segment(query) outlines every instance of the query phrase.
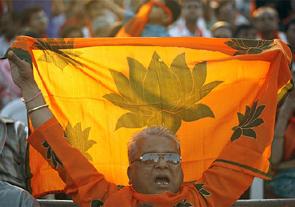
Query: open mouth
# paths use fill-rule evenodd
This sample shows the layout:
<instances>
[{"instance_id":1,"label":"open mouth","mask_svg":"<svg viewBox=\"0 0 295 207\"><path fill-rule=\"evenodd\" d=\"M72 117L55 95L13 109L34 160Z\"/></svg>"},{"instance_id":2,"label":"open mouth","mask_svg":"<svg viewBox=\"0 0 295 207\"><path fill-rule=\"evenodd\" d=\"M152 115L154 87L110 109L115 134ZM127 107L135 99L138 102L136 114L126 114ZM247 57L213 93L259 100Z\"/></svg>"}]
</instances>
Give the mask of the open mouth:
<instances>
[{"instance_id":1,"label":"open mouth","mask_svg":"<svg viewBox=\"0 0 295 207\"><path fill-rule=\"evenodd\" d=\"M166 186L170 183L170 179L166 176L157 176L155 179L155 184L162 186Z\"/></svg>"}]
</instances>

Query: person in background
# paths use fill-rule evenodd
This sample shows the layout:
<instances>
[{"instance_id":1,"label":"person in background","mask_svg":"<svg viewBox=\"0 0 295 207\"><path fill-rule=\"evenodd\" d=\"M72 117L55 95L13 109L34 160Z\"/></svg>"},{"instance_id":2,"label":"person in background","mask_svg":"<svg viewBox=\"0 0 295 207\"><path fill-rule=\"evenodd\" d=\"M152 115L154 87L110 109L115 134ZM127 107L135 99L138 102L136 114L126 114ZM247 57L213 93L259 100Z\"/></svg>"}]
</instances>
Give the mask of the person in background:
<instances>
[{"instance_id":1,"label":"person in background","mask_svg":"<svg viewBox=\"0 0 295 207\"><path fill-rule=\"evenodd\" d=\"M183 0L181 5L182 7L182 14L180 18L172 25L170 26L169 31L169 35L172 36L192 36L205 37L209 37L211 36L210 31L208 31L206 27L206 23L203 17L203 7L202 0Z\"/></svg>"},{"instance_id":2,"label":"person in background","mask_svg":"<svg viewBox=\"0 0 295 207\"><path fill-rule=\"evenodd\" d=\"M39 203L32 197L28 191L28 186L27 182L29 178L27 171L27 133L27 129L21 122L8 118L0 116L0 206L19 207L40 207Z\"/></svg>"},{"instance_id":3,"label":"person in background","mask_svg":"<svg viewBox=\"0 0 295 207\"><path fill-rule=\"evenodd\" d=\"M19 89L14 83L11 77L10 65L7 59L0 59L0 112L2 108L11 101L21 96L21 93Z\"/></svg>"},{"instance_id":4,"label":"person in background","mask_svg":"<svg viewBox=\"0 0 295 207\"><path fill-rule=\"evenodd\" d=\"M85 5L86 11L88 11L88 18L90 21L92 26L93 32L93 36L96 37L109 37L111 34L114 26L123 19L124 19L126 11L113 1L111 0L102 0L98 1L92 0Z\"/></svg>"},{"instance_id":5,"label":"person in background","mask_svg":"<svg viewBox=\"0 0 295 207\"><path fill-rule=\"evenodd\" d=\"M232 32L232 28L230 24L227 22L221 21L217 21L219 22L214 23L211 28L212 37L219 38L231 38L233 36Z\"/></svg>"},{"instance_id":6,"label":"person in background","mask_svg":"<svg viewBox=\"0 0 295 207\"><path fill-rule=\"evenodd\" d=\"M5 105L0 111L0 117L9 117L9 118L14 120L15 121L20 121L26 128L28 125L27 115L25 105L21 98L16 98Z\"/></svg>"},{"instance_id":7,"label":"person in background","mask_svg":"<svg viewBox=\"0 0 295 207\"><path fill-rule=\"evenodd\" d=\"M255 27L257 30L259 38L264 40L281 39L281 40L287 42L285 34L279 31L279 23L278 14L276 10L270 7L261 7L259 8L253 12L253 23Z\"/></svg>"},{"instance_id":8,"label":"person in background","mask_svg":"<svg viewBox=\"0 0 295 207\"><path fill-rule=\"evenodd\" d=\"M94 34L91 22L88 18L87 16L87 12L85 8L86 1L76 0L70 0L72 1L68 1L65 5L64 14L64 19L65 17L64 23L60 26L59 30L59 34L63 31L65 27L72 26L77 26L82 28L83 36L84 37L93 37Z\"/></svg>"},{"instance_id":9,"label":"person in background","mask_svg":"<svg viewBox=\"0 0 295 207\"><path fill-rule=\"evenodd\" d=\"M59 34L61 26L63 25L66 20L65 9L66 8L64 0L51 0L52 4L51 9L51 15L49 19L48 34L49 37L51 38L55 38L60 37Z\"/></svg>"},{"instance_id":10,"label":"person in background","mask_svg":"<svg viewBox=\"0 0 295 207\"><path fill-rule=\"evenodd\" d=\"M115 24L116 26L117 22L113 22L112 20L107 18L103 16L98 16L100 17L96 17L94 21L93 20L92 25L94 32L94 36L97 37L107 37L111 36L112 31Z\"/></svg>"},{"instance_id":11,"label":"person in background","mask_svg":"<svg viewBox=\"0 0 295 207\"><path fill-rule=\"evenodd\" d=\"M118 21L124 22L124 23L134 16L134 11L130 8L132 7L136 8L135 12L136 11L140 5L139 2L130 1L129 3L129 7L127 4L124 5L121 0L121 2L119 2L115 0L101 0L99 1L103 4L104 8L110 11L114 14L116 15ZM141 3L142 5L142 2ZM131 4L133 5L130 5Z\"/></svg>"},{"instance_id":12,"label":"person in background","mask_svg":"<svg viewBox=\"0 0 295 207\"><path fill-rule=\"evenodd\" d=\"M295 198L295 89L293 88L280 107L278 111L273 144L272 147L272 154L271 159L272 167L274 175L272 180L266 184L266 188L271 197L270 198ZM287 39L293 54L293 66L292 64L293 81L295 77L294 63L295 41L295 19L291 19L288 23L286 27L286 33Z\"/></svg>"},{"instance_id":13,"label":"person in background","mask_svg":"<svg viewBox=\"0 0 295 207\"><path fill-rule=\"evenodd\" d=\"M145 37L167 36L169 36L168 30L168 26L178 19L179 16L181 12L181 8L179 4L176 1L172 0L165 0L164 2L164 6L166 6L171 13L171 16L168 15L163 8L161 8L158 6L153 7L151 12L149 16L149 20L144 29L142 36Z\"/></svg>"},{"instance_id":14,"label":"person in background","mask_svg":"<svg viewBox=\"0 0 295 207\"><path fill-rule=\"evenodd\" d=\"M95 0L91 0L85 4L85 10L87 11L87 15L88 19L92 22L93 21L98 17L104 17L106 21L109 21L113 23L117 21L118 19L118 18L117 14L112 11L113 10L120 8L118 5L111 0L98 0L100 1ZM122 9L123 11L125 10L123 9Z\"/></svg>"},{"instance_id":15,"label":"person in background","mask_svg":"<svg viewBox=\"0 0 295 207\"><path fill-rule=\"evenodd\" d=\"M20 17L14 12L10 12L12 13L6 13L1 16L0 17L0 57L3 57L6 53L10 45L10 44L14 39L17 34L19 34L20 22Z\"/></svg>"},{"instance_id":16,"label":"person in background","mask_svg":"<svg viewBox=\"0 0 295 207\"><path fill-rule=\"evenodd\" d=\"M212 0L202 0L203 6L203 17L205 21L207 30L209 30L210 33L210 29L212 25L216 22L215 9L214 5L216 5L216 3L211 1Z\"/></svg>"},{"instance_id":17,"label":"person in background","mask_svg":"<svg viewBox=\"0 0 295 207\"><path fill-rule=\"evenodd\" d=\"M40 207L40 205L36 199L27 191L21 188L14 185L9 184L8 182L4 182L0 180L0 206L11 207Z\"/></svg>"},{"instance_id":18,"label":"person in background","mask_svg":"<svg viewBox=\"0 0 295 207\"><path fill-rule=\"evenodd\" d=\"M23 11L22 20L22 25L24 26L22 32L22 34L36 38L47 37L48 18L44 10L40 7L29 7Z\"/></svg>"},{"instance_id":19,"label":"person in background","mask_svg":"<svg viewBox=\"0 0 295 207\"><path fill-rule=\"evenodd\" d=\"M85 5L85 9L87 12L87 17L89 22L90 22L93 33L93 37L108 37L110 34L113 26L119 19L115 13L110 9L114 6L120 7L113 2L114 1L108 0L109 1L102 0L96 1L98 0L91 0Z\"/></svg>"},{"instance_id":20,"label":"person in background","mask_svg":"<svg viewBox=\"0 0 295 207\"><path fill-rule=\"evenodd\" d=\"M74 25L72 26L71 25L63 27L61 31L60 30L60 35L58 35L62 38L81 38L83 37L83 33L82 28L78 26L74 26Z\"/></svg>"},{"instance_id":21,"label":"person in background","mask_svg":"<svg viewBox=\"0 0 295 207\"><path fill-rule=\"evenodd\" d=\"M236 38L253 39L257 39L257 34L256 30L254 26L250 24L246 24L242 25L239 25L236 29L234 33L234 37Z\"/></svg>"},{"instance_id":22,"label":"person in background","mask_svg":"<svg viewBox=\"0 0 295 207\"><path fill-rule=\"evenodd\" d=\"M272 180L268 182L266 186L267 192L271 192L271 198L295 198L295 120L294 116L295 112L295 90L293 89L280 108L278 113L275 130L274 139L272 146L272 157L271 155L272 170L274 175Z\"/></svg>"},{"instance_id":23,"label":"person in background","mask_svg":"<svg viewBox=\"0 0 295 207\"><path fill-rule=\"evenodd\" d=\"M46 36L53 38L54 37L56 38L58 34L58 30L60 25L60 21L62 21L58 13L61 11L57 11L61 8L61 6L64 2L64 0L4 0L7 6L7 9L8 13L14 12L20 14L25 10L32 7L40 7L45 12L48 19L48 25L46 33Z\"/></svg>"},{"instance_id":24,"label":"person in background","mask_svg":"<svg viewBox=\"0 0 295 207\"><path fill-rule=\"evenodd\" d=\"M116 36L119 37L162 37L169 36L168 30L168 26L177 20L181 12L181 8L176 0L150 0L141 5L134 17L133 17L128 21L121 28Z\"/></svg>"},{"instance_id":25,"label":"person in background","mask_svg":"<svg viewBox=\"0 0 295 207\"><path fill-rule=\"evenodd\" d=\"M249 22L243 15L241 15L236 7L236 5L235 0L219 0L217 5L215 9L215 14L218 22L219 21L223 21L228 22L231 26L233 31L238 25L250 23Z\"/></svg>"}]
</instances>

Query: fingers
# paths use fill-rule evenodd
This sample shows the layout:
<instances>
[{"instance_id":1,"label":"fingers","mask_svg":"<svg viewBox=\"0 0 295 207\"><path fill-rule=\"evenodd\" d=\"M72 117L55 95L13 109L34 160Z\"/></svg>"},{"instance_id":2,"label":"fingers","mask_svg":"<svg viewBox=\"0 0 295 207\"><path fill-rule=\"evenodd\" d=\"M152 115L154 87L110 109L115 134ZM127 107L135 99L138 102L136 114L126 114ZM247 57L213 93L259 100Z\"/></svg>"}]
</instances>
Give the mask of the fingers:
<instances>
[{"instance_id":1,"label":"fingers","mask_svg":"<svg viewBox=\"0 0 295 207\"><path fill-rule=\"evenodd\" d=\"M10 61L19 67L21 67L23 65L23 61L16 55L15 54L11 49L8 53L8 56L7 54L9 61Z\"/></svg>"}]
</instances>

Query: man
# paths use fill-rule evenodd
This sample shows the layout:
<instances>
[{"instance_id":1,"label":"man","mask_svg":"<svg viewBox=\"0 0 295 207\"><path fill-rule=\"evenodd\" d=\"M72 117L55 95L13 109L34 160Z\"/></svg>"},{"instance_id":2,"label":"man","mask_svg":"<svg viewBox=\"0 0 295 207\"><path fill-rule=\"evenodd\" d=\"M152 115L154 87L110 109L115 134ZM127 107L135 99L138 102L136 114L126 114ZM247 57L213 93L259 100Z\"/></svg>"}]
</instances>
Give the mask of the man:
<instances>
[{"instance_id":1,"label":"man","mask_svg":"<svg viewBox=\"0 0 295 207\"><path fill-rule=\"evenodd\" d=\"M66 184L65 192L70 195L76 203L83 207L97 206L114 207L135 207L139 206L152 207L207 206L224 207L232 205L247 188L251 184L253 177L242 172L213 164L203 175L201 179L195 182L189 183L183 183L183 173L181 164L180 147L178 142L174 135L167 130L160 127L147 128L140 132L132 138L128 149L129 161L129 166L127 171L130 185L119 190L116 185L105 180L104 176L97 171L78 150L70 146L64 137L64 133L62 128L58 123L47 106L34 80L31 66L23 60L19 59L11 50L8 55L10 60L13 78L16 84L21 88L22 92L30 118L35 129L34 133L29 138L30 142L51 164L59 173Z\"/></svg>"},{"instance_id":2,"label":"man","mask_svg":"<svg viewBox=\"0 0 295 207\"><path fill-rule=\"evenodd\" d=\"M277 117L273 144L272 145L272 153L271 158L273 174L273 179L267 183L266 189L271 191L275 197L284 198L294 198L295 194L295 182L294 178L295 174L295 143L294 139L295 135L295 121L294 117L295 107L295 90L293 89L285 100L285 101L280 108Z\"/></svg>"},{"instance_id":3,"label":"man","mask_svg":"<svg viewBox=\"0 0 295 207\"><path fill-rule=\"evenodd\" d=\"M285 33L280 32L278 28L279 19L278 14L273 8L269 7L261 7L254 11L253 15L254 25L256 28L258 32L259 38L265 40L280 39L286 42L286 38L284 34Z\"/></svg>"},{"instance_id":4,"label":"man","mask_svg":"<svg viewBox=\"0 0 295 207\"><path fill-rule=\"evenodd\" d=\"M203 8L202 1L200 0L183 0L182 3L182 17L177 20L177 22L170 27L169 31L169 35L172 36L193 36L206 37L210 37L210 33L207 29L206 27L206 23L203 17Z\"/></svg>"},{"instance_id":5,"label":"man","mask_svg":"<svg viewBox=\"0 0 295 207\"><path fill-rule=\"evenodd\" d=\"M274 171L274 176L272 180L268 183L269 185L267 186L276 197L285 198L294 198L295 194L295 178L294 180L295 172L295 115L295 92L294 87L290 94L286 98L284 102L280 107L278 111L274 139L272 147L272 155L271 157L272 167ZM292 69L293 73L293 78L295 78L294 58L295 40L295 19L293 19L287 24L286 29L287 39L293 53L293 65Z\"/></svg>"},{"instance_id":6,"label":"man","mask_svg":"<svg viewBox=\"0 0 295 207\"><path fill-rule=\"evenodd\" d=\"M232 0L219 0L217 4L215 10L217 21L223 21L227 22L231 25L232 29L234 29L238 26L242 24L246 24L249 23L247 19L242 15L241 15L236 6L236 1Z\"/></svg>"},{"instance_id":7,"label":"man","mask_svg":"<svg viewBox=\"0 0 295 207\"><path fill-rule=\"evenodd\" d=\"M25 207L35 207L39 206L36 200L26 191L27 187L27 181L28 177L26 171L26 157L27 146L26 141L27 133L24 125L21 123L8 118L0 117L0 206L7 206L14 207L18 206Z\"/></svg>"}]
</instances>

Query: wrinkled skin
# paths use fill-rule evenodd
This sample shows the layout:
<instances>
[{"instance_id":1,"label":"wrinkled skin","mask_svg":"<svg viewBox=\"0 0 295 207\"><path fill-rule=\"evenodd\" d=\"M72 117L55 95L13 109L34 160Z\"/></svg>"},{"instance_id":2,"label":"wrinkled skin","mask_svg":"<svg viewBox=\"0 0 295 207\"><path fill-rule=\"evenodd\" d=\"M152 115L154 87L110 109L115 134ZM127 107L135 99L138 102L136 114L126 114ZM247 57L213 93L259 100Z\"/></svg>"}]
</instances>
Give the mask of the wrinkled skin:
<instances>
[{"instance_id":1,"label":"wrinkled skin","mask_svg":"<svg viewBox=\"0 0 295 207\"><path fill-rule=\"evenodd\" d=\"M183 182L183 173L182 169L181 164L175 165L168 163L162 159L158 163L152 164L146 164L139 161L132 162L128 168L128 173L129 181L132 186L137 192L145 194L157 194L167 192L177 193L180 187ZM138 159L142 154L150 152L163 153L167 152L180 153L175 141L165 137L152 136L147 139L143 138L139 139L136 145L138 150L134 159ZM168 180L168 183L163 184L158 182L159 177Z\"/></svg>"}]
</instances>

